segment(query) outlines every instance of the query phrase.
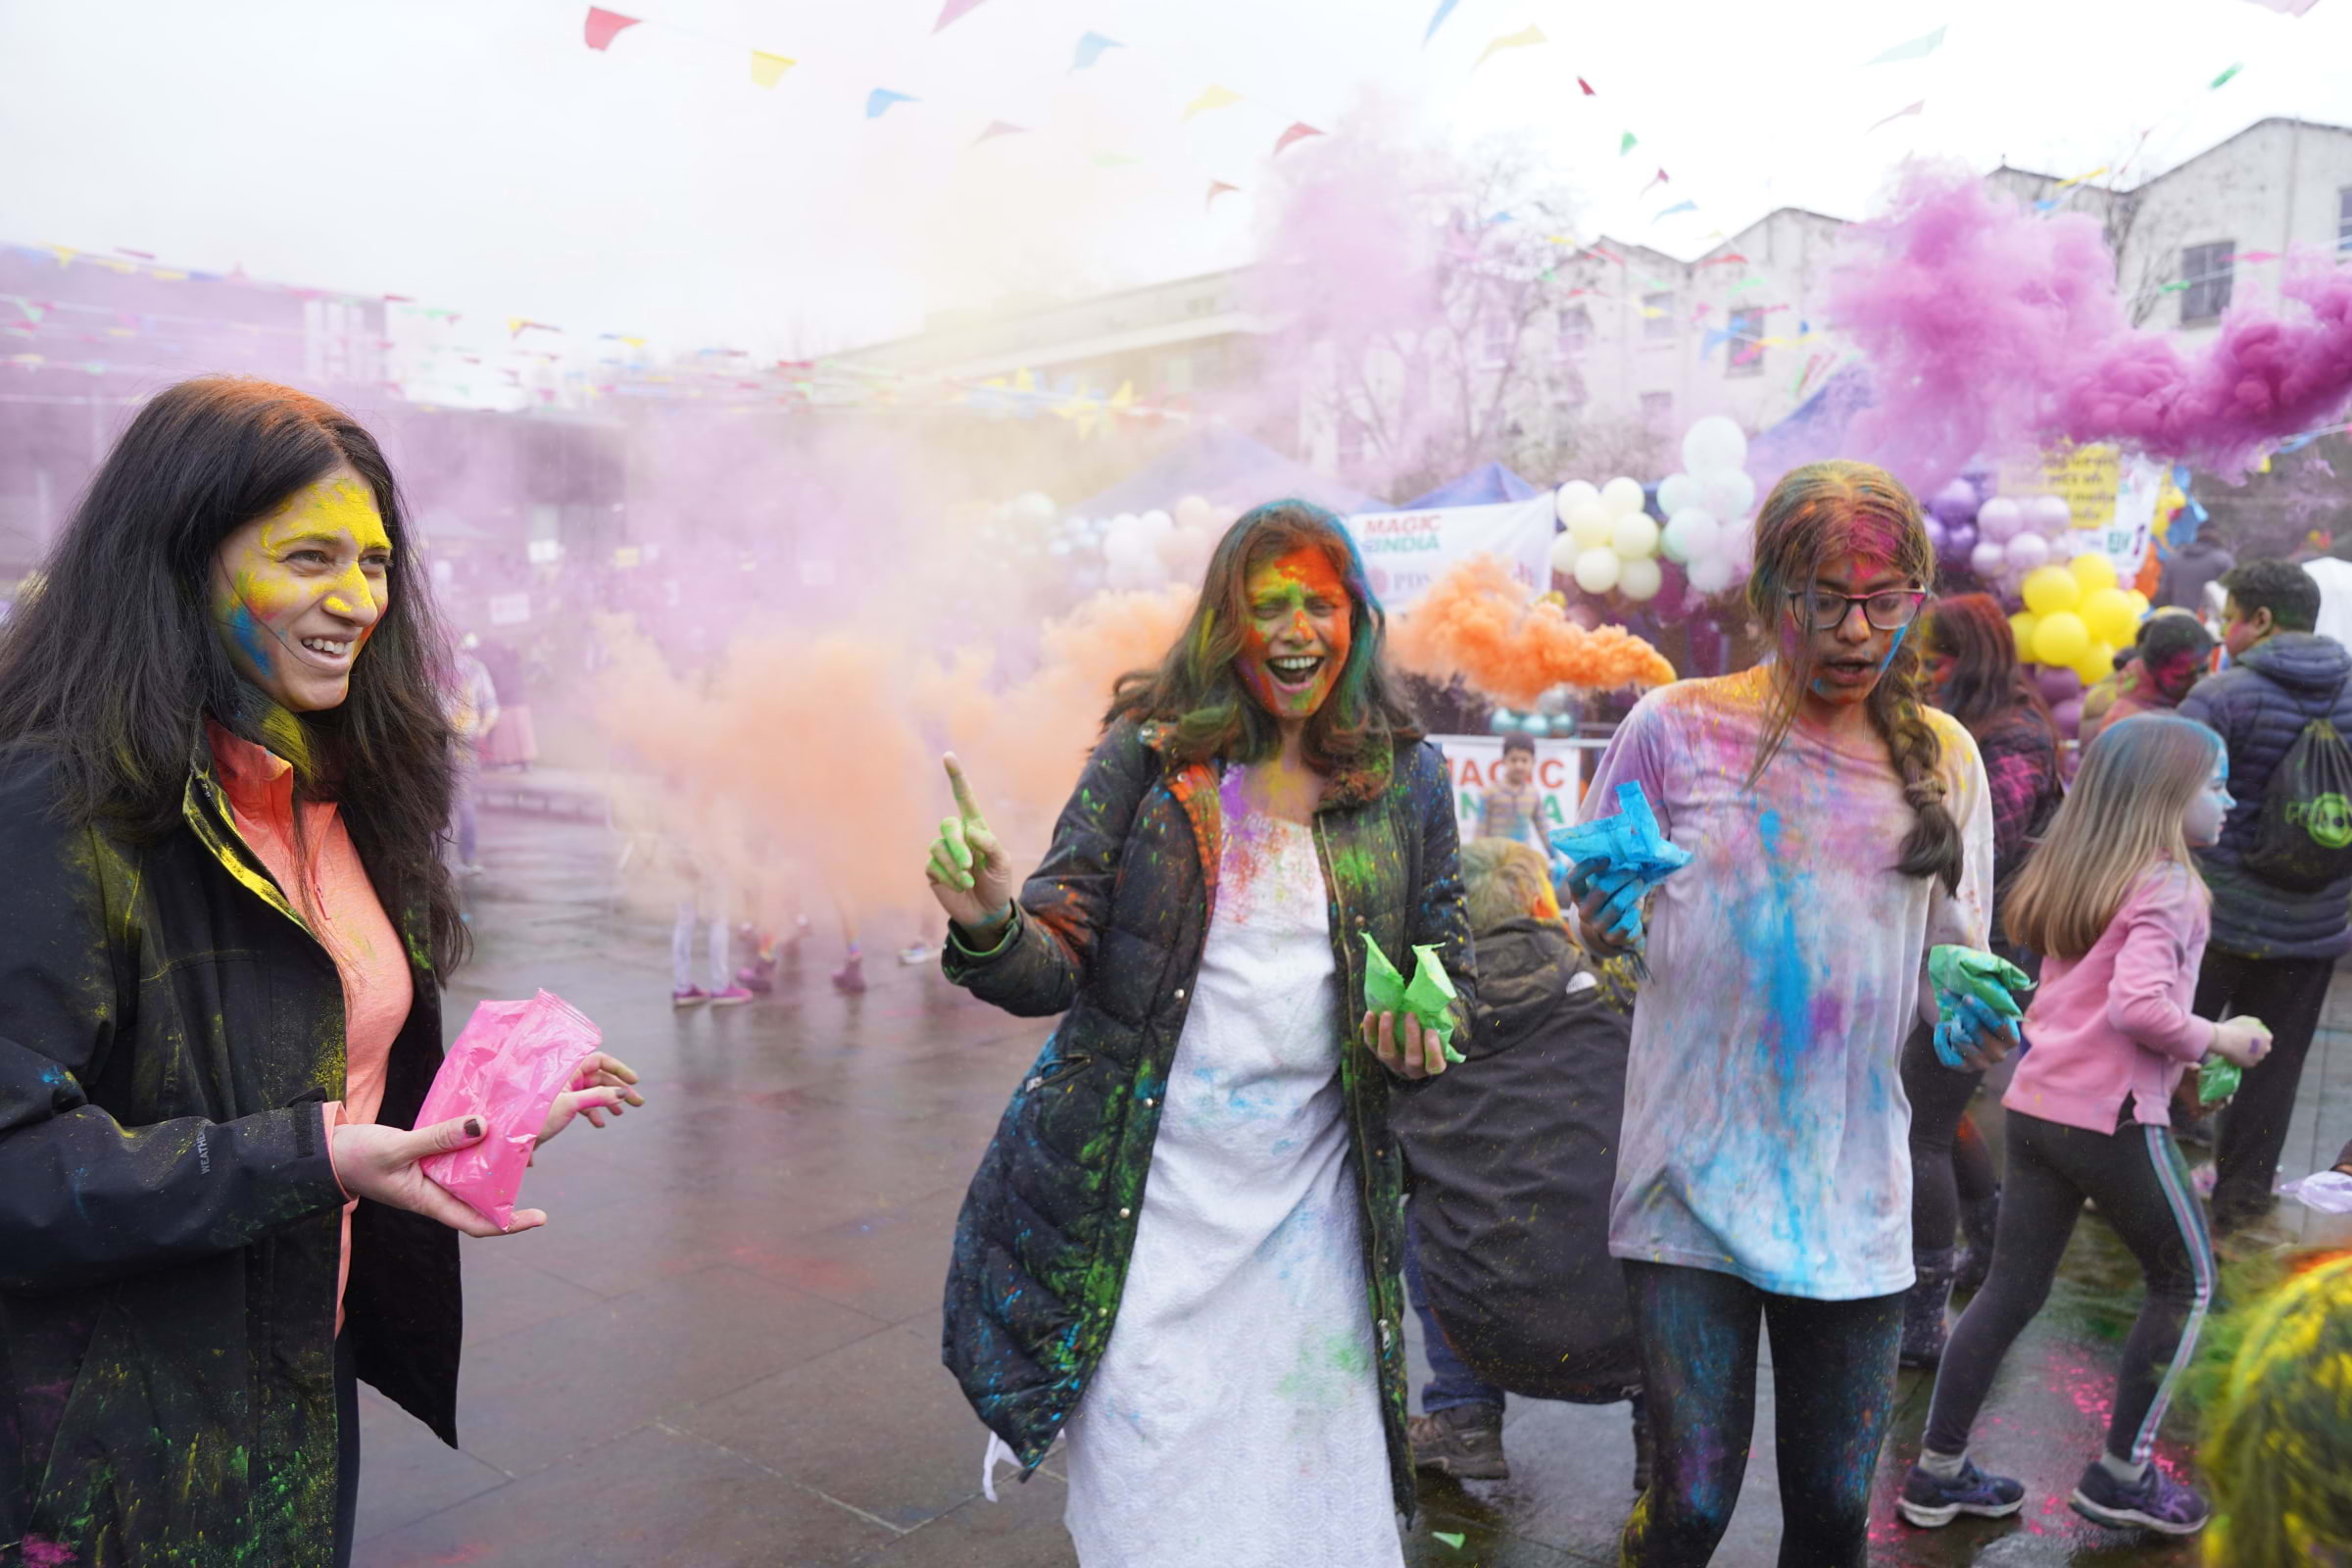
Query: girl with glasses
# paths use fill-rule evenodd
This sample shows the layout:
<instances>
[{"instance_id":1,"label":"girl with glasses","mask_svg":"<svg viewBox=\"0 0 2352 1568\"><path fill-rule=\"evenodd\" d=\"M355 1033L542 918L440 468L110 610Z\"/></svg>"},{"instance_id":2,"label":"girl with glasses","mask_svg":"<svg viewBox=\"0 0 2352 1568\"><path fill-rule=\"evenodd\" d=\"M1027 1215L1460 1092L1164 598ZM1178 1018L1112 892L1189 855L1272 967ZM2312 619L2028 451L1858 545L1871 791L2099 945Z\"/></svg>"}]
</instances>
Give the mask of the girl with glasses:
<instances>
[{"instance_id":1,"label":"girl with glasses","mask_svg":"<svg viewBox=\"0 0 2352 1568\"><path fill-rule=\"evenodd\" d=\"M1588 813L1611 811L1618 784L1640 782L1664 831L1693 858L1657 890L1645 923L1650 981L1636 1004L1609 1248L1625 1264L1645 1360L1655 1469L1622 1540L1628 1565L1699 1564L1710 1560L1738 1500L1752 1437L1759 1325L1772 1335L1786 1568L1828 1568L1864 1561L1869 1488L1892 1400L1905 1291L1911 1286L1909 1119L1897 1056L1913 1021L1935 1009L1922 970L1933 945L1985 946L1992 872L1992 808L1978 751L1962 724L1921 703L1915 622L1933 580L1933 557L1917 503L1889 474L1865 464L1830 461L1791 471L1760 513L1749 608L1774 640L1775 658L1740 675L1678 683L1645 697L1619 729L1586 797ZM1643 941L1642 911L1606 907L1595 894L1581 908L1586 935L1603 954ZM1972 1037L1978 1060L1997 1059L2008 1040Z\"/></svg>"}]
</instances>

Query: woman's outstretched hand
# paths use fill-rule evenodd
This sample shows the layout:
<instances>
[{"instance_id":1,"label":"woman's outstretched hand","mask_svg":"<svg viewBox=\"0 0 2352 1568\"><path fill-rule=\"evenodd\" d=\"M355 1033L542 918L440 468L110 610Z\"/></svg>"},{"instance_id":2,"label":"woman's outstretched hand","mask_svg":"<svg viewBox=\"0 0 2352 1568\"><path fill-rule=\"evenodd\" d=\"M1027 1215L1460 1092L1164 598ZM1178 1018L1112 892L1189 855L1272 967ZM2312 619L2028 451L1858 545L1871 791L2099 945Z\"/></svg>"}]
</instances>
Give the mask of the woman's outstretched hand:
<instances>
[{"instance_id":1,"label":"woman's outstretched hand","mask_svg":"<svg viewBox=\"0 0 2352 1568\"><path fill-rule=\"evenodd\" d=\"M423 1157L464 1148L480 1141L487 1129L481 1117L457 1118L412 1131L377 1124L347 1123L332 1129L333 1169L346 1193L423 1215L477 1239L516 1233L546 1224L547 1215L538 1209L515 1209L512 1224L503 1232L472 1207L432 1181L417 1166Z\"/></svg>"},{"instance_id":2,"label":"woman's outstretched hand","mask_svg":"<svg viewBox=\"0 0 2352 1568\"><path fill-rule=\"evenodd\" d=\"M644 1106L645 1099L634 1087L640 1076L618 1058L600 1051L587 1057L578 1068L568 1089L558 1095L534 1143L533 1163L536 1150L554 1138L576 1117L585 1115L592 1125L601 1129L607 1116L618 1118L628 1106Z\"/></svg>"},{"instance_id":3,"label":"woman's outstretched hand","mask_svg":"<svg viewBox=\"0 0 2352 1568\"><path fill-rule=\"evenodd\" d=\"M1010 916L1013 884L1009 857L983 817L956 757L951 753L943 758L957 814L942 819L940 833L931 848L925 872L937 902L967 939L978 939L981 948L993 947Z\"/></svg>"},{"instance_id":4,"label":"woman's outstretched hand","mask_svg":"<svg viewBox=\"0 0 2352 1568\"><path fill-rule=\"evenodd\" d=\"M1410 1012L1365 1012L1360 1025L1363 1041L1392 1072L1408 1079L1419 1079L1445 1072L1446 1064L1441 1038L1435 1030L1424 1030L1417 1016Z\"/></svg>"}]
</instances>

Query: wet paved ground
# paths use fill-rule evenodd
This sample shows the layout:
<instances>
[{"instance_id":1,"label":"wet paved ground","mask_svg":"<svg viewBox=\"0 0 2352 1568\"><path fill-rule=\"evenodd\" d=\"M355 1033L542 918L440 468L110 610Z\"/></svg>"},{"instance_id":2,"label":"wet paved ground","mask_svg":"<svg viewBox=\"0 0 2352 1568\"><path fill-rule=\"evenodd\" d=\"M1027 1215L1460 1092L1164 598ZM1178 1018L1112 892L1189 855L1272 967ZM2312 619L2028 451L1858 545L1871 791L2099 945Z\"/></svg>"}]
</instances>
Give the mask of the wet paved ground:
<instances>
[{"instance_id":1,"label":"wet paved ground","mask_svg":"<svg viewBox=\"0 0 2352 1568\"><path fill-rule=\"evenodd\" d=\"M362 1568L438 1565L855 1565L1057 1568L1071 1564L1054 1467L991 1505L978 1495L984 1434L938 1362L938 1314L950 1231L965 1180L1045 1027L975 1004L927 967L869 960L870 993L844 1000L825 981L838 956L819 932L769 1000L727 1011L669 1008L666 923L615 908L615 838L584 823L486 812L474 912L481 953L449 999L453 1033L476 1000L556 990L601 1022L610 1047L643 1069L652 1104L601 1133L581 1123L542 1155L524 1198L553 1216L543 1232L466 1245L467 1330L457 1452L365 1389ZM2194 1546L2098 1530L2063 1503L2102 1433L2115 1352L2137 1298L2136 1271L2096 1217L2085 1217L2050 1306L2004 1367L1975 1450L2033 1489L2022 1518L1920 1534L1895 1522L1886 1498L1915 1449L1930 1388L1908 1372L1876 1512L1874 1564L2193 1564ZM1429 1483L1406 1555L1411 1564L1511 1568L1615 1562L1614 1536L1630 1503L1631 1441L1625 1410L1512 1401L1506 1431L1509 1483ZM2340 983L2305 1082L2288 1173L2312 1171L2352 1134L2352 984ZM1768 1376L1745 1492L1718 1562L1734 1568L1772 1563L1778 1530ZM2178 1418L2161 1455L2186 1466ZM1247 1541L1224 1563L1250 1564Z\"/></svg>"}]
</instances>

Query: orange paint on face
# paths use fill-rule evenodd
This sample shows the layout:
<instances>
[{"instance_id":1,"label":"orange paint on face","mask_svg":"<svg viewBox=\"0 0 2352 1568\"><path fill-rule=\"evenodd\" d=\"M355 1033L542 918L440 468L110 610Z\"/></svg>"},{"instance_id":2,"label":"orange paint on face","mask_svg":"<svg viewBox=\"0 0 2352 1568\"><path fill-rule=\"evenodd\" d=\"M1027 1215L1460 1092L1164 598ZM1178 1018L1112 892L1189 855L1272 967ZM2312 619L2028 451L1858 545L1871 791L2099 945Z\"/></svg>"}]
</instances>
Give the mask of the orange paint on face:
<instances>
[{"instance_id":1,"label":"orange paint on face","mask_svg":"<svg viewBox=\"0 0 2352 1568\"><path fill-rule=\"evenodd\" d=\"M1251 570L1246 582L1248 620L1237 671L1254 700L1278 719L1304 721L1320 709L1346 665L1351 642L1352 602L1344 580L1324 551L1312 546L1296 549Z\"/></svg>"}]
</instances>

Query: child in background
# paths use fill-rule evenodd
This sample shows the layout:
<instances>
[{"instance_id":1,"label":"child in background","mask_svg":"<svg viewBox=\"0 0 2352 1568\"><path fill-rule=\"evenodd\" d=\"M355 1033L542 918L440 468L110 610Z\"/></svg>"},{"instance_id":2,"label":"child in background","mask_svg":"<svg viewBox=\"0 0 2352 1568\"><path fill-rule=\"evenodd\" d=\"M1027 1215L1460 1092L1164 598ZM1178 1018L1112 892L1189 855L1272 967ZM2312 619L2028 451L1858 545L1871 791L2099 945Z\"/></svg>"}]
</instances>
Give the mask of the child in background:
<instances>
[{"instance_id":1,"label":"child in background","mask_svg":"<svg viewBox=\"0 0 2352 1568\"><path fill-rule=\"evenodd\" d=\"M2189 1011L2210 924L2209 896L2189 851L2215 842L2229 807L2227 754L2213 730L2175 715L2138 714L2116 722L2088 749L2079 781L2015 887L2006 911L2009 940L2045 955L2040 983L2024 1022L2029 1049L2005 1097L2007 1167L1989 1277L1953 1331L1937 1379L1924 1447L1898 1497L1898 1511L1916 1526L1943 1526L1962 1513L2000 1518L2022 1507L2023 1485L1983 1471L1967 1455L1970 1432L2005 1351L2043 1304L2085 1199L2093 1200L2143 1268L2146 1298L2125 1345L2105 1451L2086 1468L2071 1498L2075 1510L2097 1522L2185 1536L2206 1523L2206 1501L2149 1462L2156 1432L2192 1349L2214 1286L2214 1254L2186 1168L2170 1132L2169 1101L2184 1072L2211 1053L2249 1067L2268 1050L2268 1031L2251 1017L2209 1023Z\"/></svg>"},{"instance_id":2,"label":"child in background","mask_svg":"<svg viewBox=\"0 0 2352 1568\"><path fill-rule=\"evenodd\" d=\"M1544 840L1541 819L1544 793L1534 782L1536 749L1533 737L1514 733L1503 740L1499 783L1490 783L1481 804L1479 837L1511 840L1544 850Z\"/></svg>"}]
</instances>

